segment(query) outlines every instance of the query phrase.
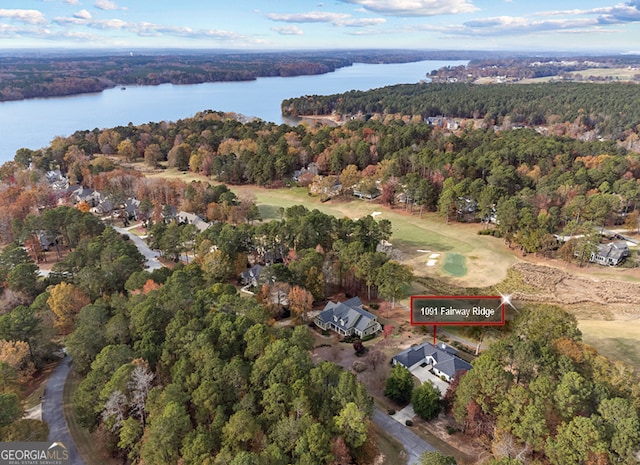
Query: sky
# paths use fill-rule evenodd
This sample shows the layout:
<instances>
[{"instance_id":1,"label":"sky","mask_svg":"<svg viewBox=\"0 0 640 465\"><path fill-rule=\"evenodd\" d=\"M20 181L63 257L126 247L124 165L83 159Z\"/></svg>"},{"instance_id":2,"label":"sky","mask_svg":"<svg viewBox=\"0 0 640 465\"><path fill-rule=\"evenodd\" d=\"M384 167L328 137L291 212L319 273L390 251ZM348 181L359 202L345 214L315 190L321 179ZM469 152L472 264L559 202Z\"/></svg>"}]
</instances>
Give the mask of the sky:
<instances>
[{"instance_id":1,"label":"sky","mask_svg":"<svg viewBox=\"0 0 640 465\"><path fill-rule=\"evenodd\" d=\"M133 49L148 48L241 49L261 50L389 48L444 50L576 51L640 53L640 0L621 2L608 0L293 0L0 0L0 49L35 48L63 48L72 49L105 48Z\"/></svg>"}]
</instances>

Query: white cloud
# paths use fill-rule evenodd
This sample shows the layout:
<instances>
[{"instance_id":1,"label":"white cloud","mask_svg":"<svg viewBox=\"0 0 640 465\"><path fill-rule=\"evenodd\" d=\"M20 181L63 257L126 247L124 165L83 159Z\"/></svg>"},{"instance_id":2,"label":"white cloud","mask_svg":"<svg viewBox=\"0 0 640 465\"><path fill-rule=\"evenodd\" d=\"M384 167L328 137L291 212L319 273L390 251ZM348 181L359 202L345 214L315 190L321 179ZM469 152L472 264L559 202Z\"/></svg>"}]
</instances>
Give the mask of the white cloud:
<instances>
[{"instance_id":1,"label":"white cloud","mask_svg":"<svg viewBox=\"0 0 640 465\"><path fill-rule=\"evenodd\" d=\"M75 16L77 17L62 17L54 18L53 23L62 26L83 26L94 29L101 30L114 30L128 32L143 37L160 37L164 36L197 39L211 39L229 42L252 44L262 44L266 41L259 39L255 39L249 36L229 31L208 29L195 30L189 27L173 26L162 25L146 22L127 22L120 19L96 19L89 17L87 18Z\"/></svg>"},{"instance_id":2,"label":"white cloud","mask_svg":"<svg viewBox=\"0 0 640 465\"><path fill-rule=\"evenodd\" d=\"M110 0L96 0L94 4L95 7L102 10L125 10L128 8L118 6L116 3Z\"/></svg>"},{"instance_id":3,"label":"white cloud","mask_svg":"<svg viewBox=\"0 0 640 465\"><path fill-rule=\"evenodd\" d=\"M19 9L0 9L0 18L5 18L18 21L25 23L32 24L43 24L47 22L43 13L37 10Z\"/></svg>"},{"instance_id":4,"label":"white cloud","mask_svg":"<svg viewBox=\"0 0 640 465\"><path fill-rule=\"evenodd\" d=\"M523 35L546 32L579 32L582 30L587 30L591 31L598 25L596 19L582 18L545 20L540 21L522 17L517 17L501 16L470 21L463 24L463 28L459 29L457 33L465 35L480 35L484 36L493 35Z\"/></svg>"},{"instance_id":5,"label":"white cloud","mask_svg":"<svg viewBox=\"0 0 640 465\"><path fill-rule=\"evenodd\" d=\"M334 24L349 19L352 15L341 13L322 12L312 11L314 12L290 14L280 14L270 13L266 15L271 20L276 21L294 23L330 23Z\"/></svg>"},{"instance_id":6,"label":"white cloud","mask_svg":"<svg viewBox=\"0 0 640 465\"><path fill-rule=\"evenodd\" d=\"M79 11L73 15L75 18L84 19L91 19L91 14L85 9Z\"/></svg>"},{"instance_id":7,"label":"white cloud","mask_svg":"<svg viewBox=\"0 0 640 465\"><path fill-rule=\"evenodd\" d=\"M585 9L560 10L540 12L530 17L516 17L504 16L467 21L463 25L449 28L448 32L453 34L490 36L511 35L522 35L547 32L578 33L591 34L595 32L601 33L607 32L606 27L608 26L629 23L640 23L640 1L635 1L608 7Z\"/></svg>"},{"instance_id":8,"label":"white cloud","mask_svg":"<svg viewBox=\"0 0 640 465\"><path fill-rule=\"evenodd\" d=\"M382 24L387 21L383 18L353 18L351 14L313 11L305 13L283 14L270 13L265 16L274 21L303 24L301 23L327 23L335 26L354 27L367 27Z\"/></svg>"},{"instance_id":9,"label":"white cloud","mask_svg":"<svg viewBox=\"0 0 640 465\"><path fill-rule=\"evenodd\" d=\"M54 41L67 40L82 42L104 42L104 39L95 35L87 33L64 30L52 30L47 28L27 26L23 27L16 27L4 24L0 24L0 38L13 39L20 39L28 37L34 39Z\"/></svg>"},{"instance_id":10,"label":"white cloud","mask_svg":"<svg viewBox=\"0 0 640 465\"><path fill-rule=\"evenodd\" d=\"M65 2L65 3L76 6L81 4L79 0L64 0Z\"/></svg>"},{"instance_id":11,"label":"white cloud","mask_svg":"<svg viewBox=\"0 0 640 465\"><path fill-rule=\"evenodd\" d=\"M432 16L450 14L470 13L478 11L480 9L474 5L471 0L338 0L345 3L360 5L367 10L382 14L393 16Z\"/></svg>"},{"instance_id":12,"label":"white cloud","mask_svg":"<svg viewBox=\"0 0 640 465\"><path fill-rule=\"evenodd\" d=\"M288 26L272 27L271 29L279 34L284 35L303 35L304 33L301 29L294 25L290 25L292 26Z\"/></svg>"},{"instance_id":13,"label":"white cloud","mask_svg":"<svg viewBox=\"0 0 640 465\"><path fill-rule=\"evenodd\" d=\"M363 18L359 19L352 19L346 20L337 25L351 27L365 27L378 25L386 23L386 19L382 18Z\"/></svg>"},{"instance_id":14,"label":"white cloud","mask_svg":"<svg viewBox=\"0 0 640 465\"><path fill-rule=\"evenodd\" d=\"M571 10L564 10L550 11L537 13L537 16L596 16L599 24L616 24L632 22L640 22L640 1L633 1L615 5L611 7L604 7L581 10L577 9Z\"/></svg>"}]
</instances>

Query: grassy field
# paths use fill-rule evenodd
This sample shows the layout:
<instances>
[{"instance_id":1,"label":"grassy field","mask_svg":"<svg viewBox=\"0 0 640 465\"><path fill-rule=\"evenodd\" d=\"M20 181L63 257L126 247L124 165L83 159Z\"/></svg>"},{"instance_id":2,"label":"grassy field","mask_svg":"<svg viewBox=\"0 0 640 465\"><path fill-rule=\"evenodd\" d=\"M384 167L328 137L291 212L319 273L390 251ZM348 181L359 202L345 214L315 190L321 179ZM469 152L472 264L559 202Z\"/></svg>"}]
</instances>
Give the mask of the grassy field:
<instances>
[{"instance_id":1,"label":"grassy field","mask_svg":"<svg viewBox=\"0 0 640 465\"><path fill-rule=\"evenodd\" d=\"M581 78L586 80L591 76L603 79L608 79L614 81L628 81L633 80L636 75L640 74L640 70L627 68L591 68L586 70L574 71L568 73L576 77L580 76ZM517 82L521 84L541 83L560 80L559 76L547 76L538 78L523 79Z\"/></svg>"},{"instance_id":2,"label":"grassy field","mask_svg":"<svg viewBox=\"0 0 640 465\"><path fill-rule=\"evenodd\" d=\"M636 75L640 74L640 70L626 67L624 68L592 68L584 70L571 72L572 75L579 75L585 78L592 76L600 78L610 78L614 80L628 81L633 79Z\"/></svg>"},{"instance_id":3,"label":"grassy field","mask_svg":"<svg viewBox=\"0 0 640 465\"><path fill-rule=\"evenodd\" d=\"M628 363L640 370L640 349L637 342L640 341L640 321L636 320L629 321L623 320L603 321L605 320L583 320L578 322L579 329L582 331L584 341L588 344L593 346L602 354L614 360L620 360Z\"/></svg>"},{"instance_id":4,"label":"grassy field","mask_svg":"<svg viewBox=\"0 0 640 465\"><path fill-rule=\"evenodd\" d=\"M264 220L280 218L280 209L299 204L338 217L348 217L354 219L377 212L376 219L389 219L392 223L393 230L390 242L401 254L401 262L412 266L417 276L429 276L455 280L457 285L469 287L484 287L499 283L506 277L506 270L518 260L513 253L506 248L501 240L488 236L476 235L481 226L474 224L445 224L444 220L434 213L423 214L421 219L417 213L412 214L402 208L389 209L374 202L355 199L340 199L322 203L318 198L309 196L305 188L277 189L272 190L259 188L253 186L235 186L231 188L239 195L249 195L255 198ZM464 257L467 272L464 276L454 277L461 273L452 276L443 270L446 254L458 254ZM436 266L426 267L428 258L433 253L440 254Z\"/></svg>"},{"instance_id":5,"label":"grassy field","mask_svg":"<svg viewBox=\"0 0 640 465\"><path fill-rule=\"evenodd\" d=\"M461 277L466 275L467 271L465 264L465 257L459 254L453 253L448 253L446 256L445 263L443 267L443 270L453 276L457 277Z\"/></svg>"}]
</instances>

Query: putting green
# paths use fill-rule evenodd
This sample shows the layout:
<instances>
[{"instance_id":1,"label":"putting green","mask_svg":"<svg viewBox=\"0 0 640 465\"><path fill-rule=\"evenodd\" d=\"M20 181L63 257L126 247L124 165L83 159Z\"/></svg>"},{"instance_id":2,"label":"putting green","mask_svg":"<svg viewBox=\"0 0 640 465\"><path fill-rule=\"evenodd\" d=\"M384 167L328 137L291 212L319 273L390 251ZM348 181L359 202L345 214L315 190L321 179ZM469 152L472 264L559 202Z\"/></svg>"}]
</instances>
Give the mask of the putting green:
<instances>
[{"instance_id":1,"label":"putting green","mask_svg":"<svg viewBox=\"0 0 640 465\"><path fill-rule=\"evenodd\" d=\"M467 274L467 270L465 263L465 256L455 253L447 253L443 269L447 273L456 277L461 277Z\"/></svg>"}]
</instances>

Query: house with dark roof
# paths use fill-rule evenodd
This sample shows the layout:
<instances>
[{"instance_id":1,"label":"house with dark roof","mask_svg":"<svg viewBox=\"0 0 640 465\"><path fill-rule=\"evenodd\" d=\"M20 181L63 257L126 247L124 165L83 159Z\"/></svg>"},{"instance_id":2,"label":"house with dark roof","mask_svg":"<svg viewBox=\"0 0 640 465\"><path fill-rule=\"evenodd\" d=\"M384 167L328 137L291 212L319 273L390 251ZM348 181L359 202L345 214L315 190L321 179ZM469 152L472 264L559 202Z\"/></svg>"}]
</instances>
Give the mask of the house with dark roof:
<instances>
[{"instance_id":1,"label":"house with dark roof","mask_svg":"<svg viewBox=\"0 0 640 465\"><path fill-rule=\"evenodd\" d=\"M400 365L405 367L411 371L416 368L422 366L431 366L431 369L436 376L443 377L450 382L458 371L469 371L472 367L469 363L457 356L457 351L443 343L435 345L426 342L420 345L411 347L401 352L392 358L393 365Z\"/></svg>"},{"instance_id":2,"label":"house with dark roof","mask_svg":"<svg viewBox=\"0 0 640 465\"><path fill-rule=\"evenodd\" d=\"M590 262L602 265L616 266L621 263L624 259L630 255L629 248L625 241L616 241L606 244L599 244L597 250L597 251L591 253Z\"/></svg>"},{"instance_id":3,"label":"house with dark roof","mask_svg":"<svg viewBox=\"0 0 640 465\"><path fill-rule=\"evenodd\" d=\"M256 264L248 270L242 272L240 276L240 280L243 285L250 285L254 287L258 285L258 281L264 267L260 264Z\"/></svg>"},{"instance_id":4,"label":"house with dark roof","mask_svg":"<svg viewBox=\"0 0 640 465\"><path fill-rule=\"evenodd\" d=\"M122 208L125 212L129 220L136 220L139 208L140 208L141 202L140 200L130 197L125 200L122 205Z\"/></svg>"},{"instance_id":5,"label":"house with dark roof","mask_svg":"<svg viewBox=\"0 0 640 465\"><path fill-rule=\"evenodd\" d=\"M97 215L107 215L113 211L113 202L109 199L105 198L101 198L101 200L97 202L96 206L91 207L90 212Z\"/></svg>"},{"instance_id":6,"label":"house with dark roof","mask_svg":"<svg viewBox=\"0 0 640 465\"><path fill-rule=\"evenodd\" d=\"M366 336L373 335L383 330L375 315L363 309L363 304L357 296L344 302L339 303L331 302L327 303L323 311L316 316L314 323L319 327L325 330L332 330L343 336L354 335L362 338Z\"/></svg>"}]
</instances>

